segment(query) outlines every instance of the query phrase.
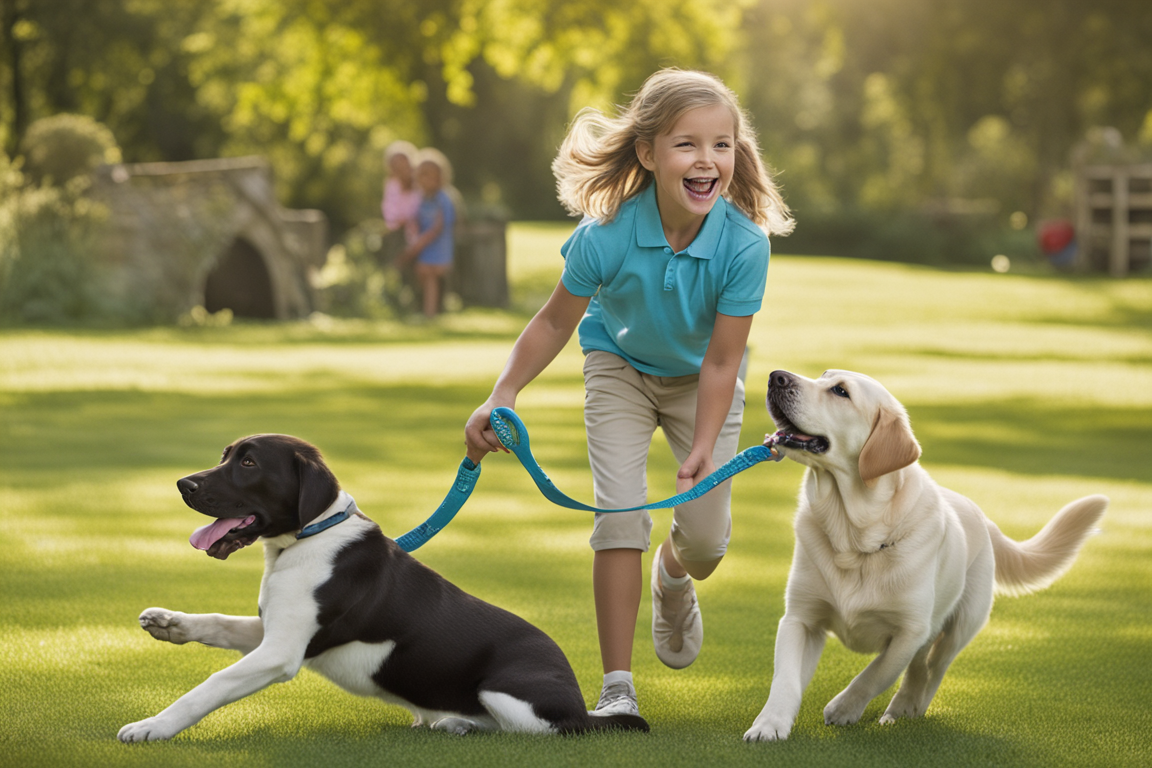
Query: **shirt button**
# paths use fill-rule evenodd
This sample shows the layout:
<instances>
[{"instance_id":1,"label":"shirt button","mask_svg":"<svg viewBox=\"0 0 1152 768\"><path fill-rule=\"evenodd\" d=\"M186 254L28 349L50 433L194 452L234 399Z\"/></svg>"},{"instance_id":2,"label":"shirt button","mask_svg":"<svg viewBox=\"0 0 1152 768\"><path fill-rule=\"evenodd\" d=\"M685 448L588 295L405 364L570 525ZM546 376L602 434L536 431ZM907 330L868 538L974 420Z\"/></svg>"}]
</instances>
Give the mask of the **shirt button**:
<instances>
[{"instance_id":1,"label":"shirt button","mask_svg":"<svg viewBox=\"0 0 1152 768\"><path fill-rule=\"evenodd\" d=\"M664 249L665 253L670 254L672 253L672 249L669 247L665 247Z\"/></svg>"}]
</instances>

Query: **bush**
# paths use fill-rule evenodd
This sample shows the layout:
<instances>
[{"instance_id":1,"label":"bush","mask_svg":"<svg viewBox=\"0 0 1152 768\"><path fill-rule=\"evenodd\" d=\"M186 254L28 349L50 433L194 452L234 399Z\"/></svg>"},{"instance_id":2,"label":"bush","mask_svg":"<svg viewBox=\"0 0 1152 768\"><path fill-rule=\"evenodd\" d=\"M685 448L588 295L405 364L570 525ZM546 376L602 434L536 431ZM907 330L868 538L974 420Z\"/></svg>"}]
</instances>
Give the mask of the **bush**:
<instances>
[{"instance_id":1,"label":"bush","mask_svg":"<svg viewBox=\"0 0 1152 768\"><path fill-rule=\"evenodd\" d=\"M976 214L931 214L920 212L879 213L856 208L831 211L796 211L797 227L793 235L773 241L773 251L786 253L830 255L940 266L955 265L986 265L997 252L1028 259L1036 256L1036 248L1029 234L1014 231L1000 223L997 216Z\"/></svg>"},{"instance_id":2,"label":"bush","mask_svg":"<svg viewBox=\"0 0 1152 768\"><path fill-rule=\"evenodd\" d=\"M381 219L370 219L349 230L340 243L329 250L326 263L314 279L312 287L316 288L322 311L335 316L380 318L392 316L405 308L405 294L402 275L394 266L394 259L403 248L403 235L401 231L389 232ZM412 303L412 295L407 295L407 303Z\"/></svg>"},{"instance_id":3,"label":"bush","mask_svg":"<svg viewBox=\"0 0 1152 768\"><path fill-rule=\"evenodd\" d=\"M91 251L95 230L104 219L105 210L84 196L89 181L79 176L62 187L27 185L25 176L0 153L0 321L57 324L98 317L104 313L96 274L84 256Z\"/></svg>"},{"instance_id":4,"label":"bush","mask_svg":"<svg viewBox=\"0 0 1152 768\"><path fill-rule=\"evenodd\" d=\"M35 121L28 128L21 145L24 161L24 169L34 183L47 183L61 187L78 176L85 176L102 163L115 163L120 161L120 152L113 135L107 127L87 116L64 113Z\"/></svg>"}]
</instances>

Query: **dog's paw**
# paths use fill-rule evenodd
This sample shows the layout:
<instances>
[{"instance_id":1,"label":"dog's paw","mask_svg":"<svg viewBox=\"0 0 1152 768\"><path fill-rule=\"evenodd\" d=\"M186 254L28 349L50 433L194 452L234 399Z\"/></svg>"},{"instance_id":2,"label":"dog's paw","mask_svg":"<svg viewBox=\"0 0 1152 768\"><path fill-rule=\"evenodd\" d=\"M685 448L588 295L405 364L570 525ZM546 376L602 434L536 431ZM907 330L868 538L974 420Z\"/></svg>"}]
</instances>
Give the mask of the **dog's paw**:
<instances>
[{"instance_id":1,"label":"dog's paw","mask_svg":"<svg viewBox=\"0 0 1152 768\"><path fill-rule=\"evenodd\" d=\"M430 726L434 730L443 731L462 736L468 734L476 727L476 723L461 717L454 717L450 716L439 719Z\"/></svg>"},{"instance_id":2,"label":"dog's paw","mask_svg":"<svg viewBox=\"0 0 1152 768\"><path fill-rule=\"evenodd\" d=\"M119 730L117 738L122 742L127 743L146 741L166 740L171 738L179 731L164 723L159 717L153 717L126 725Z\"/></svg>"},{"instance_id":3,"label":"dog's paw","mask_svg":"<svg viewBox=\"0 0 1152 768\"><path fill-rule=\"evenodd\" d=\"M920 717L923 713L923 708L913 701L908 697L901 698L899 692L890 703L886 710L879 720L879 724L886 725L891 724L902 718L913 718Z\"/></svg>"},{"instance_id":4,"label":"dog's paw","mask_svg":"<svg viewBox=\"0 0 1152 768\"><path fill-rule=\"evenodd\" d=\"M744 741L749 742L787 740L793 724L793 719L774 713L762 713L756 719L751 727L743 736Z\"/></svg>"},{"instance_id":5,"label":"dog's paw","mask_svg":"<svg viewBox=\"0 0 1152 768\"><path fill-rule=\"evenodd\" d=\"M884 713L879 720L880 724L891 724L902 718L916 718L924 715L924 710L914 702L906 701L901 701L895 698L889 705Z\"/></svg>"},{"instance_id":6,"label":"dog's paw","mask_svg":"<svg viewBox=\"0 0 1152 768\"><path fill-rule=\"evenodd\" d=\"M188 642L192 639L189 634L187 625L184 621L187 615L177 611L172 611L161 608L154 607L145 610L139 617L140 626L156 639L176 644L183 644Z\"/></svg>"},{"instance_id":7,"label":"dog's paw","mask_svg":"<svg viewBox=\"0 0 1152 768\"><path fill-rule=\"evenodd\" d=\"M860 702L846 690L836 696L824 709L823 713L826 724L839 726L852 725L858 722L863 713L864 708L867 702Z\"/></svg>"}]
</instances>

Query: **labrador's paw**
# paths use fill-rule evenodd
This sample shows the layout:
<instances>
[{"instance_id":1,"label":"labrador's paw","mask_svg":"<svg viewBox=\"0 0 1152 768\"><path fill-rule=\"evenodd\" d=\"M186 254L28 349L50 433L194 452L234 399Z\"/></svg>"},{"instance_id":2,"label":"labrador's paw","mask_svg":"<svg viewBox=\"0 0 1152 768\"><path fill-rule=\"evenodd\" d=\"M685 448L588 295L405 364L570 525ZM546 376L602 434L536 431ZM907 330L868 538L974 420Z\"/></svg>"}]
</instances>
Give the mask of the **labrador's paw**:
<instances>
[{"instance_id":1,"label":"labrador's paw","mask_svg":"<svg viewBox=\"0 0 1152 768\"><path fill-rule=\"evenodd\" d=\"M826 724L839 726L852 725L858 722L868 701L860 702L847 689L836 696L825 708L823 713Z\"/></svg>"},{"instance_id":2,"label":"labrador's paw","mask_svg":"<svg viewBox=\"0 0 1152 768\"><path fill-rule=\"evenodd\" d=\"M178 731L157 717L153 717L126 725L120 729L117 737L121 742L128 743L146 741L166 740L172 738Z\"/></svg>"},{"instance_id":3,"label":"labrador's paw","mask_svg":"<svg viewBox=\"0 0 1152 768\"><path fill-rule=\"evenodd\" d=\"M790 733L794 720L778 713L769 713L761 712L754 722L752 726L744 735L743 740L749 742L786 740Z\"/></svg>"}]
</instances>

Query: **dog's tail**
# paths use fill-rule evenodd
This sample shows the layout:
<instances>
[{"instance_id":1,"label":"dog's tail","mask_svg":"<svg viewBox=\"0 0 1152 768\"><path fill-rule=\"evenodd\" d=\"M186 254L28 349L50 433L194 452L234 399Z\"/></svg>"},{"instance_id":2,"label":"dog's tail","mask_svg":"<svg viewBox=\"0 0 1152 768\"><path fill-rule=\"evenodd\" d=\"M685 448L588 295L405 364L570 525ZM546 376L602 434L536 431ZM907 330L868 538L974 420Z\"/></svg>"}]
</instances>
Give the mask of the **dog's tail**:
<instances>
[{"instance_id":1,"label":"dog's tail","mask_svg":"<svg viewBox=\"0 0 1152 768\"><path fill-rule=\"evenodd\" d=\"M1096 525L1108 507L1109 499L1101 495L1093 495L1071 502L1058 512L1036 535L1024 542L1017 542L1004 535L992 521L987 521L995 559L995 573L996 591L1001 594L1020 595L1046 588L1064 573L1072 564L1080 548L1089 536L1097 532Z\"/></svg>"},{"instance_id":2,"label":"dog's tail","mask_svg":"<svg viewBox=\"0 0 1152 768\"><path fill-rule=\"evenodd\" d=\"M646 720L641 716L628 714L600 715L594 716L590 714L565 724L560 727L561 732L572 735L594 731L623 730L649 732L650 728Z\"/></svg>"}]
</instances>

